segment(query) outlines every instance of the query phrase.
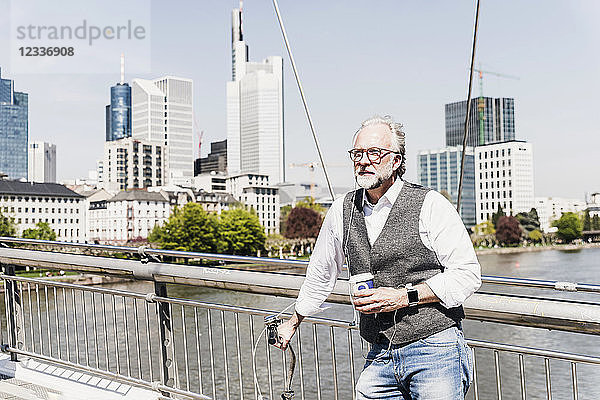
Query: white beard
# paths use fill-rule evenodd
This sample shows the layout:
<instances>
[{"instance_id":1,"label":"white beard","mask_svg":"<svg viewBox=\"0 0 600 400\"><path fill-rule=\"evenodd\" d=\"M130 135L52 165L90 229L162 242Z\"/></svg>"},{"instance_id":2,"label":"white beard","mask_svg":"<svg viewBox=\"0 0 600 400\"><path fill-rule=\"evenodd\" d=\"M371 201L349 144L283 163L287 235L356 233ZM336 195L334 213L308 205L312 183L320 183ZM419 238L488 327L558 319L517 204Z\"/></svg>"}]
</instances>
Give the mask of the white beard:
<instances>
[{"instance_id":1,"label":"white beard","mask_svg":"<svg viewBox=\"0 0 600 400\"><path fill-rule=\"evenodd\" d=\"M390 179L394 172L392 168L392 162L388 162L378 170L376 170L374 175L359 175L355 168L355 178L358 185L364 189L369 190L377 188L381 186L386 180Z\"/></svg>"}]
</instances>

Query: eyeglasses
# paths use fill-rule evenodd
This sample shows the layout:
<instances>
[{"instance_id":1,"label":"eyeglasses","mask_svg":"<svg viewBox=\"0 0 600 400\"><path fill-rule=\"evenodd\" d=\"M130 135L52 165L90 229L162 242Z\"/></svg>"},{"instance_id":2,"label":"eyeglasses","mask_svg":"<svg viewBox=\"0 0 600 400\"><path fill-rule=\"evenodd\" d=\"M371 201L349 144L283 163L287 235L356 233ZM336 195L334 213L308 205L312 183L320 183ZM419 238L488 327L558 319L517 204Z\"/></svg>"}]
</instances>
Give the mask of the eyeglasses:
<instances>
[{"instance_id":1,"label":"eyeglasses","mask_svg":"<svg viewBox=\"0 0 600 400\"><path fill-rule=\"evenodd\" d=\"M353 162L359 162L362 158L364 153L366 152L368 160L372 163L379 163L383 157L390 153L401 154L397 152L392 150L375 147L373 147L366 149L352 149L348 151L350 158Z\"/></svg>"}]
</instances>

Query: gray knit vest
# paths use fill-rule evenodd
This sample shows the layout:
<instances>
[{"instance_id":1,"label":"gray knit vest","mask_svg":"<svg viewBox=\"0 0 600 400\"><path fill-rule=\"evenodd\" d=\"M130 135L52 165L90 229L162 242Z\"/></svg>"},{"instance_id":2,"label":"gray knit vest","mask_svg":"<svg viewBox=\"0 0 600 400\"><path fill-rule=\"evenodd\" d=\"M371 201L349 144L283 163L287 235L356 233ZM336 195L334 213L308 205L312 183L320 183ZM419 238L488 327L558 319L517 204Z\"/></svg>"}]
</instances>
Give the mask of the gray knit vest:
<instances>
[{"instance_id":1,"label":"gray knit vest","mask_svg":"<svg viewBox=\"0 0 600 400\"><path fill-rule=\"evenodd\" d=\"M374 274L374 287L400 287L410 283L416 285L443 271L444 267L440 263L434 252L425 247L419 235L419 218L425 195L430 189L404 181L401 192L391 209L387 220L379 236L371 247L367 234L363 211L363 189L348 193L344 200L343 214L344 228L343 244L351 275L368 272ZM397 310L394 322L394 312L374 314L361 314L360 323L360 334L369 343L384 343L390 340L393 344L404 345L429 336L453 326L457 326L464 317L464 312L461 306L448 309L438 303L430 303Z\"/></svg>"}]
</instances>

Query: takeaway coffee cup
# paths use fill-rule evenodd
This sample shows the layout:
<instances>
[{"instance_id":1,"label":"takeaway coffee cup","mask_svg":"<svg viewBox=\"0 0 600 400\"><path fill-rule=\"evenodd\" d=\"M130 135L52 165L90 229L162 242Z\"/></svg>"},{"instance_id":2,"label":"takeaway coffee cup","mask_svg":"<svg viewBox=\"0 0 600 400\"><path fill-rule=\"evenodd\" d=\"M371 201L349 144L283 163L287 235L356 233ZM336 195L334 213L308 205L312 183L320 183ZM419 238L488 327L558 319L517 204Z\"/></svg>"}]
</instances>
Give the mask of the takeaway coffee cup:
<instances>
[{"instance_id":1,"label":"takeaway coffee cup","mask_svg":"<svg viewBox=\"0 0 600 400\"><path fill-rule=\"evenodd\" d=\"M349 280L351 287L353 293L366 289L371 289L374 287L373 282L374 276L370 273L360 273L362 274L352 275Z\"/></svg>"}]
</instances>

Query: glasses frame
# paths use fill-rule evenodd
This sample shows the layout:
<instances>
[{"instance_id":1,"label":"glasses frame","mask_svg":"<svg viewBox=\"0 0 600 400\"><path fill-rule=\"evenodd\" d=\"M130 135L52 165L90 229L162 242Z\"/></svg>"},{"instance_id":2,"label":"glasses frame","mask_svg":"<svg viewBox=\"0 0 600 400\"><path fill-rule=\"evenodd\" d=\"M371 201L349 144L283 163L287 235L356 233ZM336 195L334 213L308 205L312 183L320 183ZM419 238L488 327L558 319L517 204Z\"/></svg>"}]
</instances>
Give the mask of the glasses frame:
<instances>
[{"instance_id":1,"label":"glasses frame","mask_svg":"<svg viewBox=\"0 0 600 400\"><path fill-rule=\"evenodd\" d=\"M375 164L379 164L384 157L391 153L402 156L399 152L392 150L383 148L375 147L371 147L366 149L357 149L355 148L348 150L349 156L352 162L356 163L360 162L363 158L365 152L370 163ZM379 151L379 155L369 154L369 150L373 150L374 149ZM360 152L360 157L353 156L353 153L357 153L355 152Z\"/></svg>"}]
</instances>

